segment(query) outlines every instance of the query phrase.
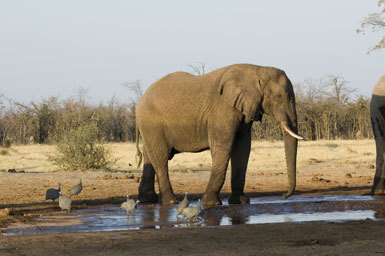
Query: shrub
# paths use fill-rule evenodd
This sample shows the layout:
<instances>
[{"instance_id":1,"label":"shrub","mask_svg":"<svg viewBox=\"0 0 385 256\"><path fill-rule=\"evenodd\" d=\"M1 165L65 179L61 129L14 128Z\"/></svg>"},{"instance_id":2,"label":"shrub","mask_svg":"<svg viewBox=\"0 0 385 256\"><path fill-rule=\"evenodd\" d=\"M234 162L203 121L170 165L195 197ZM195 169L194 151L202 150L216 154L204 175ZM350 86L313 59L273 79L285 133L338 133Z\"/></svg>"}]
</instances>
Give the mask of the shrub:
<instances>
[{"instance_id":1,"label":"shrub","mask_svg":"<svg viewBox=\"0 0 385 256\"><path fill-rule=\"evenodd\" d=\"M58 155L52 158L51 160L64 169L76 169L80 170L91 169L107 169L111 163L108 159L110 156L110 151L103 146L102 144L96 145L98 141L98 136L99 130L96 124L89 124L71 130L64 134L57 144Z\"/></svg>"},{"instance_id":2,"label":"shrub","mask_svg":"<svg viewBox=\"0 0 385 256\"><path fill-rule=\"evenodd\" d=\"M6 148L10 148L12 143L10 139L8 138L6 138L3 142L3 147Z\"/></svg>"}]
</instances>

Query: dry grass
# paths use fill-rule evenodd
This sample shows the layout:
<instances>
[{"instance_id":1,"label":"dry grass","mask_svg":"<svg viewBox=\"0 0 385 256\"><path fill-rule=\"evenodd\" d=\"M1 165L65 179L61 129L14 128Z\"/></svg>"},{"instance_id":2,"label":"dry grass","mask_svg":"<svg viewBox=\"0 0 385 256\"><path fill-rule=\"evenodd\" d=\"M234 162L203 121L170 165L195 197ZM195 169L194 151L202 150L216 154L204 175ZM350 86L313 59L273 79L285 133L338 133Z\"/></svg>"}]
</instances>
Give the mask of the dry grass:
<instances>
[{"instance_id":1,"label":"dry grass","mask_svg":"<svg viewBox=\"0 0 385 256\"><path fill-rule=\"evenodd\" d=\"M358 166L375 163L375 148L374 141L370 140L338 140L334 141L318 141L300 142L298 149L298 168L304 167L314 163L322 163L326 162L336 167L351 166L349 165ZM26 172L45 172L60 171L60 169L47 159L56 153L55 147L48 145L26 145L24 146L12 146L7 153L0 155L0 170L6 170L10 169L23 170ZM273 142L261 141L253 141L252 148L249 160L248 171L285 170L285 161L283 145L282 141ZM190 169L195 170L209 169L211 166L211 156L209 151L198 153L185 153L176 155L169 163L170 170ZM136 163L135 159L136 149L134 143L110 143L106 145L111 151L113 159L117 160L113 167L116 170L136 170Z\"/></svg>"}]
</instances>

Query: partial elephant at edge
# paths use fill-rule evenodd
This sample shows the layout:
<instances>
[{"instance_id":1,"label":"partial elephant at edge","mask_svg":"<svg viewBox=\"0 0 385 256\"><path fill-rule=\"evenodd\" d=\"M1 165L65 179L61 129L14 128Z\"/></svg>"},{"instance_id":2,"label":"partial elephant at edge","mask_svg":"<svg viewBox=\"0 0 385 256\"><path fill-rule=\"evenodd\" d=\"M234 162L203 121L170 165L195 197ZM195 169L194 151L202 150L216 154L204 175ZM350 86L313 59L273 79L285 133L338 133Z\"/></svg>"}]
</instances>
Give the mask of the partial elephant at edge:
<instances>
[{"instance_id":1,"label":"partial elephant at edge","mask_svg":"<svg viewBox=\"0 0 385 256\"><path fill-rule=\"evenodd\" d=\"M371 194L384 195L385 182L385 165L384 161L385 147L385 75L383 75L374 87L370 104L370 113L373 131L375 141L376 145L376 170L372 187Z\"/></svg>"}]
</instances>

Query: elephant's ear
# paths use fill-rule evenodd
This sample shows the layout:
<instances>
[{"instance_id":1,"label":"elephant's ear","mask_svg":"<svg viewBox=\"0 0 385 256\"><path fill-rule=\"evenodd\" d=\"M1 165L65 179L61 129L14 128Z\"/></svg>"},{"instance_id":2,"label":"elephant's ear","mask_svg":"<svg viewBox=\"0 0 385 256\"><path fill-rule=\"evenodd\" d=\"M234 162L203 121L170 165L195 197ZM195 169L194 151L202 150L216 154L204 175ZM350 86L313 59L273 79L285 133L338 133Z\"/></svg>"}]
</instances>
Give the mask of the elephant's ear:
<instances>
[{"instance_id":1,"label":"elephant's ear","mask_svg":"<svg viewBox=\"0 0 385 256\"><path fill-rule=\"evenodd\" d=\"M261 111L262 93L260 84L260 80L256 78L251 80L229 78L223 77L219 89L219 94L223 97L224 101L237 110L243 113L245 117L245 124L255 120L257 121L261 119Z\"/></svg>"}]
</instances>

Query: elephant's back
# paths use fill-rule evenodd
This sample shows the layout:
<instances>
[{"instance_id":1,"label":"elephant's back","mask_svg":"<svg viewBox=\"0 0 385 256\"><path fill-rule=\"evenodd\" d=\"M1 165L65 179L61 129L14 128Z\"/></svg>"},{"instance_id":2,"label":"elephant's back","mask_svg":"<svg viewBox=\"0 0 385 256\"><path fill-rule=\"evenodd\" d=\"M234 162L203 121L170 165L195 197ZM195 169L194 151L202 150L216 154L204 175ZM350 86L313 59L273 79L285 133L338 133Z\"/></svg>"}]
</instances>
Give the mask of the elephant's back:
<instances>
[{"instance_id":1,"label":"elephant's back","mask_svg":"<svg viewBox=\"0 0 385 256\"><path fill-rule=\"evenodd\" d=\"M137 109L150 109L153 111L158 111L163 113L168 112L180 112L186 107L194 107L194 105L202 105L205 100L209 97L212 90L212 81L209 79L202 79L202 77L193 75L185 72L176 72L165 76L151 85L146 91L138 103Z\"/></svg>"},{"instance_id":2,"label":"elephant's back","mask_svg":"<svg viewBox=\"0 0 385 256\"><path fill-rule=\"evenodd\" d=\"M376 84L373 90L372 94L374 95L381 96L385 96L385 75L383 75Z\"/></svg>"}]
</instances>

